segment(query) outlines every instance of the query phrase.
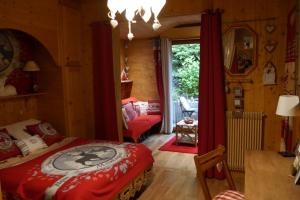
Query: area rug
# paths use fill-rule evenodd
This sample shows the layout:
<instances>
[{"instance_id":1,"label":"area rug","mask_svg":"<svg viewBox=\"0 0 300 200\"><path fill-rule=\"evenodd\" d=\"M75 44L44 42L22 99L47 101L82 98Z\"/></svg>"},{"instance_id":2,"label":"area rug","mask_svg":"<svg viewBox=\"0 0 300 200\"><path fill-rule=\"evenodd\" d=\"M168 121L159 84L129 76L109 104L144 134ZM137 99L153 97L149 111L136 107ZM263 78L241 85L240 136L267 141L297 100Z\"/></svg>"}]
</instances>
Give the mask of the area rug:
<instances>
[{"instance_id":1,"label":"area rug","mask_svg":"<svg viewBox=\"0 0 300 200\"><path fill-rule=\"evenodd\" d=\"M178 143L180 144L176 145L176 136L173 136L172 138L167 141L164 145L159 148L159 150L164 151L178 152L185 153L197 154L198 150L198 148L191 144L186 144Z\"/></svg>"}]
</instances>

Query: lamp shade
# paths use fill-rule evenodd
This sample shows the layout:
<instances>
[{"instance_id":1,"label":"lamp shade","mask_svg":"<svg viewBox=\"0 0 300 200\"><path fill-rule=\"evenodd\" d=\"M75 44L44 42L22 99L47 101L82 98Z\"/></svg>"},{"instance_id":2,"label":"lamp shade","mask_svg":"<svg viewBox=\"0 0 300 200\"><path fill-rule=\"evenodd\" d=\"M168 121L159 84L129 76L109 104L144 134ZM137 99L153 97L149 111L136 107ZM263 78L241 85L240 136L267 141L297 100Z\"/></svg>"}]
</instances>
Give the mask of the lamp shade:
<instances>
[{"instance_id":1,"label":"lamp shade","mask_svg":"<svg viewBox=\"0 0 300 200\"><path fill-rule=\"evenodd\" d=\"M279 98L277 107L276 114L282 116L296 116L295 109L294 109L299 102L299 97L295 95L280 95Z\"/></svg>"},{"instance_id":2,"label":"lamp shade","mask_svg":"<svg viewBox=\"0 0 300 200\"><path fill-rule=\"evenodd\" d=\"M23 66L23 71L27 71L31 72L36 71L40 71L40 69L36 62L34 61L27 61L24 67Z\"/></svg>"}]
</instances>

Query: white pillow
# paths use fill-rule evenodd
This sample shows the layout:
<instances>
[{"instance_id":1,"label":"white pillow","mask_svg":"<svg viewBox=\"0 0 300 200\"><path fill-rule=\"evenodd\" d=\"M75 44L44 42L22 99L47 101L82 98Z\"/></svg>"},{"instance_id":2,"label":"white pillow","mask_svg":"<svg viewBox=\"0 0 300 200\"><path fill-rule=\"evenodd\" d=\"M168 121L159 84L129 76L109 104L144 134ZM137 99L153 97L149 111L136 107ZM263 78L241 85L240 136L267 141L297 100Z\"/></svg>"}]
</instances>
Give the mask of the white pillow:
<instances>
[{"instance_id":1,"label":"white pillow","mask_svg":"<svg viewBox=\"0 0 300 200\"><path fill-rule=\"evenodd\" d=\"M137 105L140 107L140 115L147 115L148 103L149 102L138 101L132 104Z\"/></svg>"},{"instance_id":2,"label":"white pillow","mask_svg":"<svg viewBox=\"0 0 300 200\"><path fill-rule=\"evenodd\" d=\"M36 119L28 119L30 120L26 120L22 121L7 125L3 127L0 128L6 128L9 134L15 138L19 140L27 138L32 136L23 130L27 128L26 127L27 125L31 125L39 123L40 121Z\"/></svg>"},{"instance_id":3,"label":"white pillow","mask_svg":"<svg viewBox=\"0 0 300 200\"><path fill-rule=\"evenodd\" d=\"M41 139L39 135L35 135L21 140L18 140L15 142L17 146L18 146L21 151L24 157L25 156L29 154L32 153L37 150L41 149L46 148L48 147L46 143Z\"/></svg>"}]
</instances>

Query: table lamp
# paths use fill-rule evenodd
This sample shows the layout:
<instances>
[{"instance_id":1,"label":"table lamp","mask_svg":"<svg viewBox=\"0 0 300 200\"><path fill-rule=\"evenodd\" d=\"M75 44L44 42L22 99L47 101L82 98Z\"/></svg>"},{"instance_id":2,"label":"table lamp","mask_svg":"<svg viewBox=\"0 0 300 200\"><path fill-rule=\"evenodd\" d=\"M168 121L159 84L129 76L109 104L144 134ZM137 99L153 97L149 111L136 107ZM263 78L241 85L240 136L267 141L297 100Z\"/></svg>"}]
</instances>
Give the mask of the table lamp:
<instances>
[{"instance_id":1,"label":"table lamp","mask_svg":"<svg viewBox=\"0 0 300 200\"><path fill-rule=\"evenodd\" d=\"M280 151L279 153L283 156L288 157L293 156L293 152L291 152L292 144L291 140L292 138L292 130L290 127L290 117L298 115L295 111L295 107L298 105L299 101L299 97L295 95L280 95L279 98L277 106L276 115L282 116L285 117L285 118L282 124L281 143L280 147Z\"/></svg>"},{"instance_id":2,"label":"table lamp","mask_svg":"<svg viewBox=\"0 0 300 200\"><path fill-rule=\"evenodd\" d=\"M29 92L36 92L38 91L38 87L36 73L38 71L40 71L40 69L36 62L31 60L29 62L28 60L23 68L23 71L25 71L29 73L31 80L31 90L33 90Z\"/></svg>"}]
</instances>

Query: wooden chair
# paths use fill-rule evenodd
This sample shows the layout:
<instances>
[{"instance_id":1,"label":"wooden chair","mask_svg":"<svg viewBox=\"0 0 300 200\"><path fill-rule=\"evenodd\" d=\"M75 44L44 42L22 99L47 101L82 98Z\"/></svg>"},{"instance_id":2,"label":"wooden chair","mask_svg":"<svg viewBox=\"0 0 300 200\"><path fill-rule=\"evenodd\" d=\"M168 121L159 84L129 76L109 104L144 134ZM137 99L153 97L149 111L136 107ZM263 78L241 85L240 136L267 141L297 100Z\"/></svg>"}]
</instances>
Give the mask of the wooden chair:
<instances>
[{"instance_id":1,"label":"wooden chair","mask_svg":"<svg viewBox=\"0 0 300 200\"><path fill-rule=\"evenodd\" d=\"M212 198L208 188L207 182L206 181L205 172L209 169L215 166L219 163L222 164L222 170L224 171L229 187L230 190L221 193L214 197L214 200L221 199L229 199L236 200L236 199L240 200L244 199L244 195L236 191L235 192L236 188L230 172L226 161L225 151L225 147L221 145L219 145L215 150L211 151L206 154L200 156L196 155L194 158L195 163L197 171L197 176L199 180L206 200L211 200Z\"/></svg>"}]
</instances>

